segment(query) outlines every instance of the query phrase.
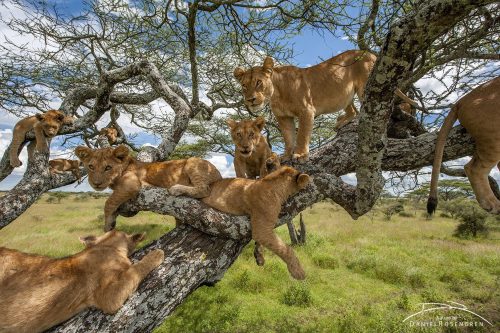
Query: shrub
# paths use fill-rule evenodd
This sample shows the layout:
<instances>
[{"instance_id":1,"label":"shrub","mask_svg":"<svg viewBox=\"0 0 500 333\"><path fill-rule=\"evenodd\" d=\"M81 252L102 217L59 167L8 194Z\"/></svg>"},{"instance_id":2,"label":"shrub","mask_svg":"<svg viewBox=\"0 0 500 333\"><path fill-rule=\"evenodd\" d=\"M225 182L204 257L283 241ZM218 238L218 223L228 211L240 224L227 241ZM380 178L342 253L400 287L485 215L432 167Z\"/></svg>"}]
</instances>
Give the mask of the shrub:
<instances>
[{"instance_id":1,"label":"shrub","mask_svg":"<svg viewBox=\"0 0 500 333\"><path fill-rule=\"evenodd\" d=\"M326 255L321 254L317 255L314 255L312 259L315 265L321 268L326 269L334 269L339 267L339 263L337 259L333 257Z\"/></svg>"},{"instance_id":2,"label":"shrub","mask_svg":"<svg viewBox=\"0 0 500 333\"><path fill-rule=\"evenodd\" d=\"M480 234L487 235L488 229L486 225L486 221L488 214L481 208L476 204L468 203L470 204L465 205L458 215L460 219L461 223L455 228L454 236L461 238L477 237Z\"/></svg>"},{"instance_id":3,"label":"shrub","mask_svg":"<svg viewBox=\"0 0 500 333\"><path fill-rule=\"evenodd\" d=\"M63 198L66 198L70 196L70 193L64 192L49 192L49 197L47 200L48 203L53 203L57 201L57 203L60 203Z\"/></svg>"},{"instance_id":4,"label":"shrub","mask_svg":"<svg viewBox=\"0 0 500 333\"><path fill-rule=\"evenodd\" d=\"M382 213L383 213L386 219L386 220L390 220L393 215L396 214L400 213L404 211L404 207L402 203L400 202L396 202L398 203L394 203L387 206L382 209Z\"/></svg>"},{"instance_id":5,"label":"shrub","mask_svg":"<svg viewBox=\"0 0 500 333\"><path fill-rule=\"evenodd\" d=\"M408 212L402 211L398 213L399 216L404 217L411 218L409 217L414 217L414 215Z\"/></svg>"},{"instance_id":6,"label":"shrub","mask_svg":"<svg viewBox=\"0 0 500 333\"><path fill-rule=\"evenodd\" d=\"M301 283L299 284L295 284L289 287L282 296L281 301L284 305L295 306L305 307L309 306L312 302L312 297L309 288L305 284Z\"/></svg>"}]
</instances>

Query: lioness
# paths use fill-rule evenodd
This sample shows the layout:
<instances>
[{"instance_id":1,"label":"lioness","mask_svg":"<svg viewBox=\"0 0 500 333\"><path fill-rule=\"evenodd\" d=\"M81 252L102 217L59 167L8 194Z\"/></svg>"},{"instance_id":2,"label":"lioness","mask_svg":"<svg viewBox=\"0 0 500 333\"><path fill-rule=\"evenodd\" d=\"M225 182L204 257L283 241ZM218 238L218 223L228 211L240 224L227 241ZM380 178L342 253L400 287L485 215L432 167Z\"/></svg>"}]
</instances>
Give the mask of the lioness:
<instances>
[{"instance_id":1,"label":"lioness","mask_svg":"<svg viewBox=\"0 0 500 333\"><path fill-rule=\"evenodd\" d=\"M285 149L283 160L293 158L302 161L307 160L309 153L309 145L314 118L322 114L334 113L344 109L346 114L338 118L336 128L340 128L354 118L358 113L352 101L356 93L361 100L367 80L376 60L376 56L366 51L350 50L314 66L307 68L300 68L293 66L274 67L274 61L269 56L265 59L262 67L257 66L245 71L239 67L234 70L234 76L241 83L245 106L251 111L259 111L269 103L272 111L276 118L285 142ZM416 106L416 103L397 89L395 93L409 103ZM296 145L294 118L298 118L299 125Z\"/></svg>"},{"instance_id":2,"label":"lioness","mask_svg":"<svg viewBox=\"0 0 500 333\"><path fill-rule=\"evenodd\" d=\"M238 122L231 119L227 119L227 123L230 128L232 140L235 145L235 150L234 165L236 176L240 178L247 178L254 179L258 177L263 177L272 171L279 167L279 161L271 150L265 137L260 134L265 124L265 118L259 117L254 120L243 120Z\"/></svg>"},{"instance_id":3,"label":"lioness","mask_svg":"<svg viewBox=\"0 0 500 333\"><path fill-rule=\"evenodd\" d=\"M274 232L274 228L283 203L291 196L307 186L310 180L309 176L300 172L289 166L283 166L259 180L239 178L222 179L211 184L211 190L210 195L202 199L203 202L216 209L234 215L250 215L252 231L252 237L257 243L261 244L275 253L286 262L290 274L296 279L305 279L305 274L292 248L284 243ZM261 259L263 264L263 256Z\"/></svg>"},{"instance_id":4,"label":"lioness","mask_svg":"<svg viewBox=\"0 0 500 333\"><path fill-rule=\"evenodd\" d=\"M54 159L49 161L49 171L52 173L56 173L61 174L67 171L71 171L73 175L77 178L78 182L82 181L81 180L80 166L82 166L82 162L77 160L58 159Z\"/></svg>"},{"instance_id":5,"label":"lioness","mask_svg":"<svg viewBox=\"0 0 500 333\"><path fill-rule=\"evenodd\" d=\"M102 128L99 132L100 135L104 135L108 139L108 143L111 145L115 144L117 140L118 136L118 130L113 127L105 127L107 128Z\"/></svg>"},{"instance_id":6,"label":"lioness","mask_svg":"<svg viewBox=\"0 0 500 333\"><path fill-rule=\"evenodd\" d=\"M101 191L109 187L113 189L113 193L106 201L104 210L105 216L105 223L104 230L109 231L115 227L118 206L135 197L142 186L155 186L168 188L171 195L185 195L197 198L201 198L209 195L211 183L222 178L219 172L214 165L207 161L194 157L187 159L148 163L138 161L129 155L127 146L121 145L115 148L92 149L82 146L76 148L75 153L83 163L88 172L89 183L94 189Z\"/></svg>"},{"instance_id":7,"label":"lioness","mask_svg":"<svg viewBox=\"0 0 500 333\"><path fill-rule=\"evenodd\" d=\"M471 184L477 200L482 208L494 214L500 214L500 202L495 196L488 182L488 175L495 165L500 169L500 76L477 87L464 96L452 107L439 132L436 145L429 196L427 206L428 213L432 214L436 209L438 200L438 182L445 143L448 135L457 118L461 124L474 139L476 148L472 158L464 167L467 176Z\"/></svg>"},{"instance_id":8,"label":"lioness","mask_svg":"<svg viewBox=\"0 0 500 333\"><path fill-rule=\"evenodd\" d=\"M84 250L69 257L58 259L23 253L18 251L0 247L0 332L25 333L41 332L68 319L86 308L95 307L108 314L116 313L126 300L136 289L142 280L155 268L163 262L164 254L162 250L152 250L139 263L132 264L128 257L140 241L144 238L144 234L129 235L118 231L111 231L99 237L91 236L80 239L87 246Z\"/></svg>"},{"instance_id":9,"label":"lioness","mask_svg":"<svg viewBox=\"0 0 500 333\"><path fill-rule=\"evenodd\" d=\"M26 133L33 129L34 131L36 142L36 149L39 151L47 151L48 147L47 138L51 138L56 135L63 124L70 124L74 121L72 117L65 116L62 112L55 110L49 110L49 111L25 118L19 121L15 126L13 130L13 137L10 149L10 163L13 168L21 166L22 164L18 157L19 149L26 139ZM33 145L31 142L28 148L30 156L33 149Z\"/></svg>"}]
</instances>

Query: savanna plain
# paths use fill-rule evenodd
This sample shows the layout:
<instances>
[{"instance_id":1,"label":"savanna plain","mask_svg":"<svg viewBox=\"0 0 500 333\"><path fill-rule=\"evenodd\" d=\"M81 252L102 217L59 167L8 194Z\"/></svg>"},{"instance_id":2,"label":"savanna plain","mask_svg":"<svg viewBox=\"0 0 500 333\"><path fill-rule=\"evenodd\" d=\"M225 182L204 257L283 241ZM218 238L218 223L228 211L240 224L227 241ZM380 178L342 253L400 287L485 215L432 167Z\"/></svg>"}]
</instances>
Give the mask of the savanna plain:
<instances>
[{"instance_id":1,"label":"savanna plain","mask_svg":"<svg viewBox=\"0 0 500 333\"><path fill-rule=\"evenodd\" d=\"M403 200L404 211L387 218L383 210L396 199L385 199L378 203L373 211L355 221L340 207L330 202L317 203L302 214L307 228L306 244L294 246L307 274L306 281L295 281L290 278L285 264L277 257L266 250L266 264L262 267L256 266L253 256L253 242L248 245L220 282L212 287L202 286L190 295L155 332L417 332L498 332L500 319L500 234L499 221L489 216L489 233L476 238L463 239L453 236L458 221L439 211L431 220L426 217L423 202ZM82 250L78 237L90 234L102 234L104 196L93 193L68 193L56 192L45 194L20 217L0 231L0 246L56 257L66 256ZM422 327L403 320L422 309L421 303L437 302L444 303L450 301L459 303L493 323L470 327L440 326ZM174 228L174 218L147 212L142 212L131 218L118 217L117 229L128 232L147 232L147 237L141 247ZM438 316L457 316L459 321L477 321L477 317L462 311L445 310L412 317L419 322L433 321ZM290 242L286 226L278 227L278 233L286 242Z\"/></svg>"}]
</instances>

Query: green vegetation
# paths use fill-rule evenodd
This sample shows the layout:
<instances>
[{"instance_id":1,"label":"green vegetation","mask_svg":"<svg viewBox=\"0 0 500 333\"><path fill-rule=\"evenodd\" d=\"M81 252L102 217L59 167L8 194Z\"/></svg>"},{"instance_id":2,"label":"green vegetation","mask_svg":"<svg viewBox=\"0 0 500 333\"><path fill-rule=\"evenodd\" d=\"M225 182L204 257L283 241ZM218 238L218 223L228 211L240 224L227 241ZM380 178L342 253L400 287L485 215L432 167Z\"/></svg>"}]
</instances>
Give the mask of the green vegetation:
<instances>
[{"instance_id":1,"label":"green vegetation","mask_svg":"<svg viewBox=\"0 0 500 333\"><path fill-rule=\"evenodd\" d=\"M458 302L498 325L500 318L500 250L498 221L488 216L485 221L490 225L490 234L474 239L463 239L452 236L460 221L436 215L432 220L426 220L423 208L404 201L404 212L411 212L409 217L393 214L390 221L386 220L383 210L393 199L387 199L376 209L355 222L339 207L327 202L319 203L303 213L308 232L306 244L295 248L307 274L305 282L291 279L284 263L266 250L266 264L262 267L256 266L253 256L253 242L246 248L221 281L213 287L202 287L189 296L155 332L159 333L184 332L389 332L494 332L495 328L486 326L467 330L460 328L415 328L402 321L408 316L421 310L421 302ZM22 216L0 231L0 245L53 256L63 256L83 249L77 236L101 232L103 199L84 194L72 195L57 204L48 204L46 194ZM118 228L129 232L147 231L149 241L174 227L173 219L146 212L142 212L133 218L118 218ZM285 225L277 229L282 238L289 242L287 229ZM462 316L460 312L437 313L444 316Z\"/></svg>"}]
</instances>

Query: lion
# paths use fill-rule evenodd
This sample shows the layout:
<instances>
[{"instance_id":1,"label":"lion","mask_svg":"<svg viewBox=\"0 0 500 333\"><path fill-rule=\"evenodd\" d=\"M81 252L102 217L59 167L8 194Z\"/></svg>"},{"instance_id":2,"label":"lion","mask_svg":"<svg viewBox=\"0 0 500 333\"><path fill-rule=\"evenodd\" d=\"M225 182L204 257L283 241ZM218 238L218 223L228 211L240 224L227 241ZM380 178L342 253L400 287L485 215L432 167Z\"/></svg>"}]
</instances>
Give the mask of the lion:
<instances>
[{"instance_id":1,"label":"lion","mask_svg":"<svg viewBox=\"0 0 500 333\"><path fill-rule=\"evenodd\" d=\"M129 149L123 145L113 148L91 149L82 145L75 149L75 154L83 163L88 175L89 184L97 191L101 191L109 187L114 191L106 201L104 210L105 220L104 230L109 231L115 227L118 207L125 202L136 197L142 186L155 186L168 188L170 195L185 195L196 198L202 198L208 196L210 192L210 184L222 178L219 172L214 165L207 161L194 157L188 159L146 163L138 161L129 155Z\"/></svg>"},{"instance_id":2,"label":"lion","mask_svg":"<svg viewBox=\"0 0 500 333\"><path fill-rule=\"evenodd\" d=\"M494 214L500 214L500 202L495 196L488 182L488 175L495 165L500 171L500 132L499 128L500 120L500 76L482 84L465 95L453 105L438 134L435 151L429 196L427 206L427 213L431 214L436 210L438 199L438 183L444 148L448 134L457 119L475 141L475 150L471 160L463 167L470 182L477 200L482 208Z\"/></svg>"},{"instance_id":3,"label":"lion","mask_svg":"<svg viewBox=\"0 0 500 333\"><path fill-rule=\"evenodd\" d=\"M228 118L227 123L230 129L232 139L235 146L234 168L237 177L254 179L258 177L263 177L281 165L275 155L271 150L265 137L260 134L265 124L265 119L262 117L258 117L254 120L243 120L238 122Z\"/></svg>"},{"instance_id":4,"label":"lion","mask_svg":"<svg viewBox=\"0 0 500 333\"><path fill-rule=\"evenodd\" d=\"M267 57L264 61L262 66L257 66L247 70L237 67L234 71L234 77L241 83L245 106L252 112L260 111L269 103L272 111L276 118L285 142L285 151L281 160L285 161L291 158L303 161L308 159L310 141L314 118L322 114L333 113L344 110L346 114L337 118L336 129L341 128L358 114L353 102L354 94L362 100L366 83L376 60L376 56L366 51L350 50L314 66L307 68L300 68L293 66L274 67L273 58ZM407 97L397 88L395 93L406 102L415 106L416 102ZM295 117L299 122L296 144L295 141Z\"/></svg>"},{"instance_id":5,"label":"lion","mask_svg":"<svg viewBox=\"0 0 500 333\"><path fill-rule=\"evenodd\" d=\"M81 161L77 160L58 159L54 159L49 161L49 171L52 173L62 174L67 171L71 171L73 175L77 178L78 182L81 182L81 178L80 167L83 165Z\"/></svg>"},{"instance_id":6,"label":"lion","mask_svg":"<svg viewBox=\"0 0 500 333\"><path fill-rule=\"evenodd\" d=\"M0 247L0 293L2 301L0 305L0 332L25 333L42 332L66 320L87 308L95 307L107 314L115 314L146 276L163 262L164 254L162 250L152 250L137 263L132 264L129 258L138 243L144 239L144 234L130 234L114 230L100 236L89 236L79 239L87 246L83 251L68 257L56 259L38 255L28 254L15 250Z\"/></svg>"},{"instance_id":7,"label":"lion","mask_svg":"<svg viewBox=\"0 0 500 333\"><path fill-rule=\"evenodd\" d=\"M310 179L309 175L300 172L290 166L283 166L260 179L256 180L241 178L231 178L219 180L210 185L211 191L209 196L201 199L204 203L216 209L229 214L238 215L249 215L251 220L252 238L258 243L269 249L285 261L290 274L296 279L305 279L305 273L292 248L284 243L274 232L274 228L281 210L281 205L292 195L305 188L309 183ZM264 259L261 252L257 251L258 255L257 262L263 265Z\"/></svg>"},{"instance_id":8,"label":"lion","mask_svg":"<svg viewBox=\"0 0 500 333\"><path fill-rule=\"evenodd\" d=\"M118 130L113 127L105 127L107 128L102 128L99 132L100 135L104 135L108 140L109 144L112 145L116 143L118 136Z\"/></svg>"},{"instance_id":9,"label":"lion","mask_svg":"<svg viewBox=\"0 0 500 333\"><path fill-rule=\"evenodd\" d=\"M42 114L41 112L33 116L28 117L21 120L15 125L13 132L13 137L10 149L10 165L14 168L21 166L22 164L18 157L19 151L19 147L26 141L26 133L32 129L34 130L36 145L36 150L43 152L48 151L48 144L47 140L55 136L63 124L69 124L73 123L73 118L66 116L61 112L56 110L50 110ZM33 149L32 142L28 147L28 153L31 155Z\"/></svg>"}]
</instances>

